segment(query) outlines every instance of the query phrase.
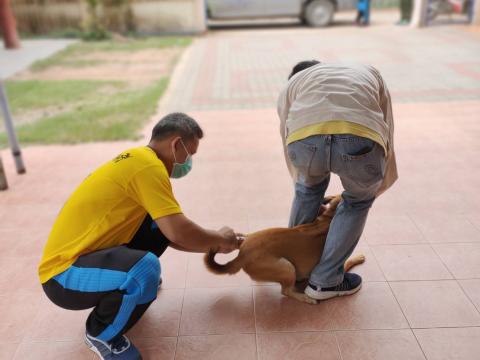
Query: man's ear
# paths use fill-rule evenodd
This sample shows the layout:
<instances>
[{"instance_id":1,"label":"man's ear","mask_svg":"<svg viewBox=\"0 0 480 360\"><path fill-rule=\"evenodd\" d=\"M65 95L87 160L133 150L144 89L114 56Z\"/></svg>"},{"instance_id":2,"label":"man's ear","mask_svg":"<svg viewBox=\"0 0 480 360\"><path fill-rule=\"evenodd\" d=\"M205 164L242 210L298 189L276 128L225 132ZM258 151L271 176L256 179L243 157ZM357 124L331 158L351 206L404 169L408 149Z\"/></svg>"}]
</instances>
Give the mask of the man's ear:
<instances>
[{"instance_id":1,"label":"man's ear","mask_svg":"<svg viewBox=\"0 0 480 360\"><path fill-rule=\"evenodd\" d=\"M175 136L173 137L172 137L170 141L172 142L170 143L174 143L174 149L177 149L177 145L178 145L181 139L181 137L179 136Z\"/></svg>"}]
</instances>

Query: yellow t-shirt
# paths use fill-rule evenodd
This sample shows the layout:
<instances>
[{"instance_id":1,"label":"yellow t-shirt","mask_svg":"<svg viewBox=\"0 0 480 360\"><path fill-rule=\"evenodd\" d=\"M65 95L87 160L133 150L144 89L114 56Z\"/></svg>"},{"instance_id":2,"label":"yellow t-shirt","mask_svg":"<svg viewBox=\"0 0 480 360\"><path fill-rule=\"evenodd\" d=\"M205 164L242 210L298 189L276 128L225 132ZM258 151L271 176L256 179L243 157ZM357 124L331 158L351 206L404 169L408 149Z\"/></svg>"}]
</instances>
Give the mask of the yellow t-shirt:
<instances>
[{"instance_id":1,"label":"yellow t-shirt","mask_svg":"<svg viewBox=\"0 0 480 360\"><path fill-rule=\"evenodd\" d=\"M58 216L46 244L39 268L40 282L44 283L65 270L74 263L79 256L87 253L128 243L139 228L147 213L154 219L182 212L174 196L166 167L153 150L147 147L137 147L126 151L97 169L84 180L67 201Z\"/></svg>"}]
</instances>

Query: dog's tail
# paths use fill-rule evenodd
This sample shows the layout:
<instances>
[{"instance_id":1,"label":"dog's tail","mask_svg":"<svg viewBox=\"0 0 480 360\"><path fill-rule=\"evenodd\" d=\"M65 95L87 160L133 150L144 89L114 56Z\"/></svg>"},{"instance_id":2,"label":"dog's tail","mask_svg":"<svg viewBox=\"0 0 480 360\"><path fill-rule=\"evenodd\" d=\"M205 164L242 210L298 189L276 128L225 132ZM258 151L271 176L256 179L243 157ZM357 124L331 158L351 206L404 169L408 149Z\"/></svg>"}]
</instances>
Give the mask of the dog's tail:
<instances>
[{"instance_id":1,"label":"dog's tail","mask_svg":"<svg viewBox=\"0 0 480 360\"><path fill-rule=\"evenodd\" d=\"M214 260L217 251L211 249L204 257L204 261L207 268L212 272L216 274L234 274L238 272L242 267L242 262L240 256L238 256L234 259L230 261L225 264L219 264Z\"/></svg>"}]
</instances>

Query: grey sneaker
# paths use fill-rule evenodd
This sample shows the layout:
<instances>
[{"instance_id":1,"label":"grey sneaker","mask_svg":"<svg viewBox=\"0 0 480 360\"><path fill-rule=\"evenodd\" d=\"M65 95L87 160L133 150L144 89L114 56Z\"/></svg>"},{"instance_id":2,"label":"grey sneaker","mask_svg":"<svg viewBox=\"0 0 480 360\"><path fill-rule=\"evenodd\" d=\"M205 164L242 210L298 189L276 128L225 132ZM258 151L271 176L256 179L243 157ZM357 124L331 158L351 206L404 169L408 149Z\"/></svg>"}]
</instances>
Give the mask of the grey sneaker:
<instances>
[{"instance_id":1,"label":"grey sneaker","mask_svg":"<svg viewBox=\"0 0 480 360\"><path fill-rule=\"evenodd\" d=\"M126 336L123 335L111 341L105 342L94 337L86 333L85 337L85 341L88 347L94 352L103 360L143 360L139 352L133 344L129 340Z\"/></svg>"},{"instance_id":2,"label":"grey sneaker","mask_svg":"<svg viewBox=\"0 0 480 360\"><path fill-rule=\"evenodd\" d=\"M308 285L305 289L305 294L310 297L317 300L324 300L335 297L340 296L350 295L356 293L361 287L362 283L362 279L359 275L352 273L345 273L343 282L336 286L327 288L320 288L310 283Z\"/></svg>"}]
</instances>

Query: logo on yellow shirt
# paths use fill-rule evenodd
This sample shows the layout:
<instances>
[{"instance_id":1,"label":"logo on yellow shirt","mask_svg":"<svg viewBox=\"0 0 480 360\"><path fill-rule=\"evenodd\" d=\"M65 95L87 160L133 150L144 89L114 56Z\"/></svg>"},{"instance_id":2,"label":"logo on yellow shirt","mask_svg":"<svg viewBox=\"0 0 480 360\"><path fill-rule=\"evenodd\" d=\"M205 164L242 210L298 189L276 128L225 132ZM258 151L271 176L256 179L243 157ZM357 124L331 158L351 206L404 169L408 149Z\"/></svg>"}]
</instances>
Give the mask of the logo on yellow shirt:
<instances>
[{"instance_id":1,"label":"logo on yellow shirt","mask_svg":"<svg viewBox=\"0 0 480 360\"><path fill-rule=\"evenodd\" d=\"M127 159L132 157L133 156L129 153L119 154L116 158L113 159L114 164L115 163L117 163L122 160Z\"/></svg>"}]
</instances>

